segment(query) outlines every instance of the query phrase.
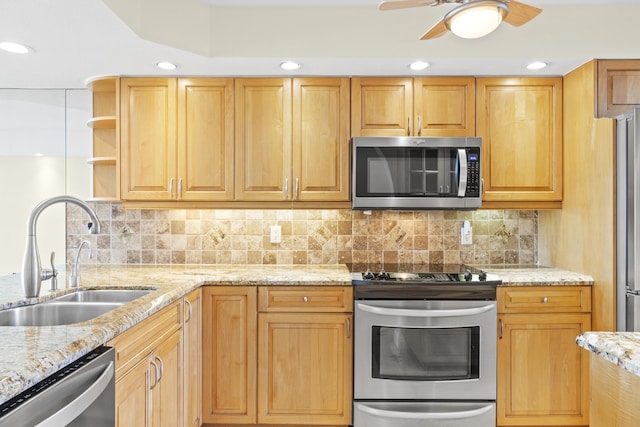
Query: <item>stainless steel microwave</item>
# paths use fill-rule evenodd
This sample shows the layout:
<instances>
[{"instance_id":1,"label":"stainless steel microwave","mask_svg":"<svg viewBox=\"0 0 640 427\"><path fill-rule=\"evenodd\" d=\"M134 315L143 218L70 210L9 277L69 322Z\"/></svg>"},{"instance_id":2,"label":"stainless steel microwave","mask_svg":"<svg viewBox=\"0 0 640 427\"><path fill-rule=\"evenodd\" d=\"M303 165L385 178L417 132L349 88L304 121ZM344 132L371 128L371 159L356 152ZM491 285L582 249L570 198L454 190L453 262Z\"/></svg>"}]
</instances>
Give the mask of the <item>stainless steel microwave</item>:
<instances>
[{"instance_id":1,"label":"stainless steel microwave","mask_svg":"<svg viewBox=\"0 0 640 427\"><path fill-rule=\"evenodd\" d=\"M353 137L352 142L352 208L359 210L384 209L413 210L432 209L456 209L465 210L476 209L481 206L483 185L482 178L482 139L478 137Z\"/></svg>"}]
</instances>

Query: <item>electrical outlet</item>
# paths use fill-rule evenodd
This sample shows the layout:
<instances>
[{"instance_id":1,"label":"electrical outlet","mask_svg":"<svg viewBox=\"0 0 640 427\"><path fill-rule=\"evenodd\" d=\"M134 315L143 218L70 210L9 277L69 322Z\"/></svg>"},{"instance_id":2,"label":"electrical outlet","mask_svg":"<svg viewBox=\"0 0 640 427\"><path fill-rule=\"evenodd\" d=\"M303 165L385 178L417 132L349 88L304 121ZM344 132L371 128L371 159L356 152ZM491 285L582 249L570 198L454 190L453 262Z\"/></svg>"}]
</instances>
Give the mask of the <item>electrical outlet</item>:
<instances>
[{"instance_id":1,"label":"electrical outlet","mask_svg":"<svg viewBox=\"0 0 640 427\"><path fill-rule=\"evenodd\" d=\"M282 236L281 235L281 226L277 225L272 225L270 228L270 242L273 243L277 244L281 243Z\"/></svg>"},{"instance_id":2,"label":"electrical outlet","mask_svg":"<svg viewBox=\"0 0 640 427\"><path fill-rule=\"evenodd\" d=\"M469 245L473 244L472 239L472 229L469 221L465 220L461 229L461 245Z\"/></svg>"}]
</instances>

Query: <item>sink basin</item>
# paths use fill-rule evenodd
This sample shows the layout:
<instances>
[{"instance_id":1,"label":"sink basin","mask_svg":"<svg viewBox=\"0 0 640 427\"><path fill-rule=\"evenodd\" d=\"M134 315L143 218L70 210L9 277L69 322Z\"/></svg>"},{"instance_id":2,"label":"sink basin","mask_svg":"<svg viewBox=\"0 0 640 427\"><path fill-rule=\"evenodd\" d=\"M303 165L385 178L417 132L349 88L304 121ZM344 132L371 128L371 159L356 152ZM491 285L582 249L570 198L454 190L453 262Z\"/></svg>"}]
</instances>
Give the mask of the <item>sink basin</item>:
<instances>
[{"instance_id":1,"label":"sink basin","mask_svg":"<svg viewBox=\"0 0 640 427\"><path fill-rule=\"evenodd\" d=\"M67 294L57 298L53 301L84 302L103 302L124 303L129 302L155 291L155 289L103 289L95 290L82 290Z\"/></svg>"},{"instance_id":2,"label":"sink basin","mask_svg":"<svg viewBox=\"0 0 640 427\"><path fill-rule=\"evenodd\" d=\"M0 311L0 326L43 326L66 325L88 321L123 305L123 303L117 303L113 302L107 303L103 302L99 303L91 302L51 302L27 306L18 307Z\"/></svg>"}]
</instances>

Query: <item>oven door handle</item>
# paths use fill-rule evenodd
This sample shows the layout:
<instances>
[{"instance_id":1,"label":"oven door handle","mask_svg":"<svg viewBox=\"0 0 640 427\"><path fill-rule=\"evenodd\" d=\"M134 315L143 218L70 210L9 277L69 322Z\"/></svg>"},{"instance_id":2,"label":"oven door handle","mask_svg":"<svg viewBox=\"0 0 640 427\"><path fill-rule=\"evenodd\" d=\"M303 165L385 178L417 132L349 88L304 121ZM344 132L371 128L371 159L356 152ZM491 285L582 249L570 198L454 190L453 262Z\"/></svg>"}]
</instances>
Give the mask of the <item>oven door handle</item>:
<instances>
[{"instance_id":1,"label":"oven door handle","mask_svg":"<svg viewBox=\"0 0 640 427\"><path fill-rule=\"evenodd\" d=\"M492 310L496 306L492 305L471 308L457 309L402 309L382 307L373 306L365 304L358 303L357 306L360 310L371 313L380 315L389 316L414 317L432 318L433 317L455 317L475 315L484 313Z\"/></svg>"},{"instance_id":2,"label":"oven door handle","mask_svg":"<svg viewBox=\"0 0 640 427\"><path fill-rule=\"evenodd\" d=\"M356 409L374 416L399 419L441 420L448 420L474 418L487 413L493 409L493 405L488 405L477 409L451 412L405 412L386 410L375 408L359 403L356 404Z\"/></svg>"}]
</instances>

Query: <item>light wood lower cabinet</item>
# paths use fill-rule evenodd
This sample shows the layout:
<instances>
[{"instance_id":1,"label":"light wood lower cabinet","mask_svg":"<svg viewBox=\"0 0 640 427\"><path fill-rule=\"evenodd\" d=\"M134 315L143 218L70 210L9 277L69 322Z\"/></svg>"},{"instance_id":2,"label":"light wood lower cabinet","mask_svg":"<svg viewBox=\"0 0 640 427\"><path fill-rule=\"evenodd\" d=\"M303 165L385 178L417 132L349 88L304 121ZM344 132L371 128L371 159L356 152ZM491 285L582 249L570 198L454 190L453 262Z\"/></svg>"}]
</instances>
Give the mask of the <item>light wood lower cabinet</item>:
<instances>
[{"instance_id":1,"label":"light wood lower cabinet","mask_svg":"<svg viewBox=\"0 0 640 427\"><path fill-rule=\"evenodd\" d=\"M575 340L577 336L590 329L591 288L578 286L559 287L555 286L535 287L498 287L498 322L499 334L498 345L497 426L585 426L589 424L588 386L589 380L589 363L587 354L576 345Z\"/></svg>"},{"instance_id":2,"label":"light wood lower cabinet","mask_svg":"<svg viewBox=\"0 0 640 427\"><path fill-rule=\"evenodd\" d=\"M107 345L114 347L116 351L116 425L120 427L141 426L182 426L183 388L182 378L183 366L183 346L181 326L181 315L182 305L179 300L113 339Z\"/></svg>"},{"instance_id":3,"label":"light wood lower cabinet","mask_svg":"<svg viewBox=\"0 0 640 427\"><path fill-rule=\"evenodd\" d=\"M204 344L203 359L203 417L205 423L293 425L351 425L352 379L352 289L348 287L239 287L227 287L211 286L203 289L203 340Z\"/></svg>"},{"instance_id":4,"label":"light wood lower cabinet","mask_svg":"<svg viewBox=\"0 0 640 427\"><path fill-rule=\"evenodd\" d=\"M203 422L208 423L250 424L256 423L256 351L257 339L256 314L257 310L256 299L257 291L256 287L237 286L211 286L202 288L203 304Z\"/></svg>"},{"instance_id":5,"label":"light wood lower cabinet","mask_svg":"<svg viewBox=\"0 0 640 427\"><path fill-rule=\"evenodd\" d=\"M202 329L201 290L197 289L184 297L184 319L183 330L184 354L183 358L184 366L184 388L184 427L200 427L202 420L201 409L202 401L201 392L202 388L201 384L202 372L201 358L202 352Z\"/></svg>"}]
</instances>

